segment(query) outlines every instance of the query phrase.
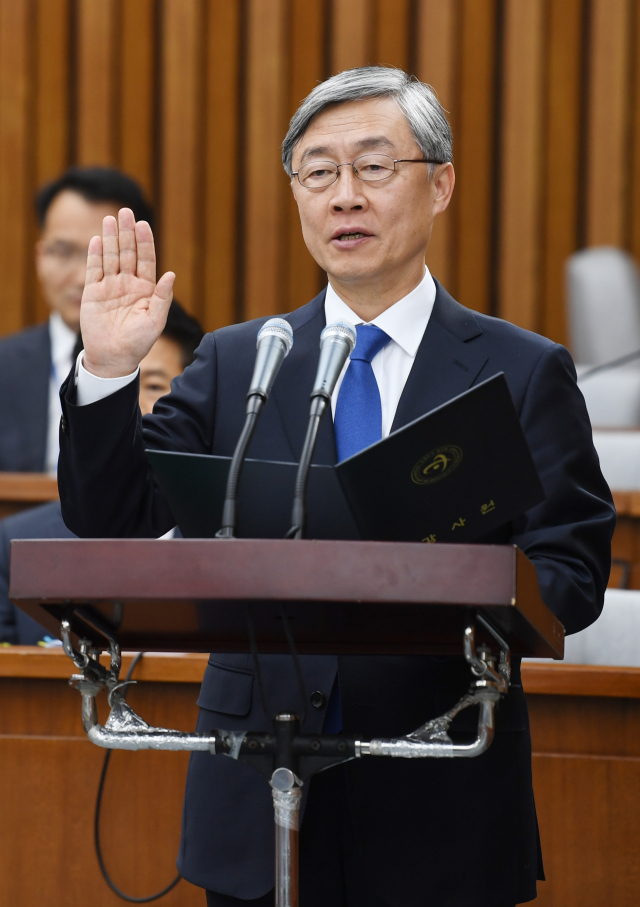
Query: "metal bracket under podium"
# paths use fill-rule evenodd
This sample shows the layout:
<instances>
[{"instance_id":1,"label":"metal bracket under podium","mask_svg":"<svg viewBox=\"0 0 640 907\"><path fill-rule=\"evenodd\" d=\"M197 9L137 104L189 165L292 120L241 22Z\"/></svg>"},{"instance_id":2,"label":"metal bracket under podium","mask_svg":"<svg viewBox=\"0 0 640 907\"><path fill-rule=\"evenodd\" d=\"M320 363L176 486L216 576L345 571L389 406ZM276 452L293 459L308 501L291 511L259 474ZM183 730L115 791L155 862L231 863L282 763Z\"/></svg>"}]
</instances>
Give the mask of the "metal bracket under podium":
<instances>
[{"instance_id":1,"label":"metal bracket under podium","mask_svg":"<svg viewBox=\"0 0 640 907\"><path fill-rule=\"evenodd\" d=\"M69 683L81 692L83 727L90 740L96 745L110 749L151 749L201 751L233 758L252 766L269 781L273 796L276 839L276 907L297 907L298 835L302 785L316 773L336 764L369 756L383 756L399 758L467 758L479 756L487 750L493 739L495 703L508 691L510 679L510 651L507 642L481 614L463 630L463 651L473 677L468 693L449 711L402 737L364 740L344 735L302 735L298 715L283 712L274 717L272 732L213 730L210 734L188 733L149 726L125 701L126 682L120 682L121 652L113 632L90 612L79 615L109 640L110 667L106 668L99 661L100 651L87 639L80 639L78 651L72 646L70 622L64 619L60 625L64 650L81 673L72 675ZM475 705L480 706L476 739L471 743L455 743L448 734L452 721L462 710ZM104 727L98 723L96 697L100 691L107 691L111 711ZM476 644L476 623L483 628L497 647Z\"/></svg>"}]
</instances>

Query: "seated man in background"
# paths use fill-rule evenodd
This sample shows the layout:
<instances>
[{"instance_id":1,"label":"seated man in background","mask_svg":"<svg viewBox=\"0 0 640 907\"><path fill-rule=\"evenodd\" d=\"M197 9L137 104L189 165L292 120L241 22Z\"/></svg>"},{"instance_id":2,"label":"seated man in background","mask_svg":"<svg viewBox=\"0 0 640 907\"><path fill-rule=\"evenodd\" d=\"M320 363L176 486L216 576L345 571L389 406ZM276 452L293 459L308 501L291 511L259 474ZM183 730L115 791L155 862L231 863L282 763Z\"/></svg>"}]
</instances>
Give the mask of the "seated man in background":
<instances>
[{"instance_id":1,"label":"seated man in background","mask_svg":"<svg viewBox=\"0 0 640 907\"><path fill-rule=\"evenodd\" d=\"M10 543L12 539L58 539L78 538L63 523L59 501L55 501L18 513L0 521L0 642L22 645L36 645L49 632L10 602L8 596ZM171 305L165 329L141 363L140 376L139 405L142 415L151 413L157 400L170 392L172 380L179 375L193 361L195 351L204 335L199 323L192 317L174 300Z\"/></svg>"},{"instance_id":2,"label":"seated man in background","mask_svg":"<svg viewBox=\"0 0 640 907\"><path fill-rule=\"evenodd\" d=\"M104 215L115 215L124 204L136 212L136 217L149 220L153 215L140 187L135 181L113 168L70 168L56 180L43 186L36 195L35 206L41 232L35 248L35 262L38 279L51 314L47 323L25 329L0 341L0 471L55 473L58 460L59 388L81 346L79 335L80 302L84 285L87 250L91 237L100 231Z\"/></svg>"}]
</instances>

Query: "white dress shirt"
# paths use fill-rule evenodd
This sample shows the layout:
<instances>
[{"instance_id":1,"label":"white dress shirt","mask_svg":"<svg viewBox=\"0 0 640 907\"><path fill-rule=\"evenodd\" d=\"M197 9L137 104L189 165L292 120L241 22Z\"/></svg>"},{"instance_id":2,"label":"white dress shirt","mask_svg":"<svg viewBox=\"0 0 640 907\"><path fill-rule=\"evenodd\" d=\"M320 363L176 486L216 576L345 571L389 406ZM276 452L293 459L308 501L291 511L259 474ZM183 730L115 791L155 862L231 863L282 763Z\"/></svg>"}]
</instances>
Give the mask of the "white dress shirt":
<instances>
[{"instance_id":1,"label":"white dress shirt","mask_svg":"<svg viewBox=\"0 0 640 907\"><path fill-rule=\"evenodd\" d=\"M67 326L59 313L52 313L49 320L49 330L51 353L51 366L49 383L48 421L45 469L47 473L56 473L59 451L59 426L61 414L61 408L59 396L59 389L71 369L73 352L78 334Z\"/></svg>"},{"instance_id":2,"label":"white dress shirt","mask_svg":"<svg viewBox=\"0 0 640 907\"><path fill-rule=\"evenodd\" d=\"M386 332L391 339L372 361L372 368L380 391L382 412L382 438L389 434L400 398L433 309L436 293L435 283L425 265L425 276L417 287L371 322ZM109 379L99 378L86 371L82 363L82 352L78 358L76 369L77 405L82 406L95 402L115 392L135 379L138 370L127 376ZM355 325L364 323L337 294L329 282L325 300L325 314L327 324L337 320L347 320ZM336 385L332 398L332 414L335 414L335 407L342 380L349 364L347 360Z\"/></svg>"},{"instance_id":3,"label":"white dress shirt","mask_svg":"<svg viewBox=\"0 0 640 907\"><path fill-rule=\"evenodd\" d=\"M414 362L417 351L427 326L435 302L436 286L429 271L425 266L425 276L419 285L411 292L370 322L384 331L391 339L374 357L371 364L380 391L382 415L382 438L387 437L390 432L401 395ZM364 323L337 294L329 282L325 300L326 324L345 319L356 325ZM332 396L332 413L335 417L336 404L342 381L349 364L348 359L340 375Z\"/></svg>"}]
</instances>

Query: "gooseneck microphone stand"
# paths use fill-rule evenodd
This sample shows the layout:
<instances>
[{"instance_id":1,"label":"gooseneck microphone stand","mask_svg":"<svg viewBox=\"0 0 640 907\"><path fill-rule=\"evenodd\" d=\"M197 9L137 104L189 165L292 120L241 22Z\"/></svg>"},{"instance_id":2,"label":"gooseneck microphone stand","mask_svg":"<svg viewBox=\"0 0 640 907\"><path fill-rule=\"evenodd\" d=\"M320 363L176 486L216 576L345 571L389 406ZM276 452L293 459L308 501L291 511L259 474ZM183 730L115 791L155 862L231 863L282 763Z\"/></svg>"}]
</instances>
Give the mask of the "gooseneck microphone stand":
<instances>
[{"instance_id":1,"label":"gooseneck microphone stand","mask_svg":"<svg viewBox=\"0 0 640 907\"><path fill-rule=\"evenodd\" d=\"M310 397L310 411L305 440L296 476L291 520L292 524L286 538L300 539L305 537L306 529L306 495L308 479L321 421L330 403L334 389L345 362L355 347L357 336L354 326L345 321L333 323L325 327L320 338L320 357L315 382Z\"/></svg>"},{"instance_id":2,"label":"gooseneck microphone stand","mask_svg":"<svg viewBox=\"0 0 640 907\"><path fill-rule=\"evenodd\" d=\"M257 334L257 354L250 388L247 394L246 419L230 464L223 508L221 527L216 534L216 538L225 539L234 538L237 520L237 492L243 464L261 412L267 400L282 363L292 348L293 342L293 334L291 326L285 319L273 318L266 322Z\"/></svg>"}]
</instances>

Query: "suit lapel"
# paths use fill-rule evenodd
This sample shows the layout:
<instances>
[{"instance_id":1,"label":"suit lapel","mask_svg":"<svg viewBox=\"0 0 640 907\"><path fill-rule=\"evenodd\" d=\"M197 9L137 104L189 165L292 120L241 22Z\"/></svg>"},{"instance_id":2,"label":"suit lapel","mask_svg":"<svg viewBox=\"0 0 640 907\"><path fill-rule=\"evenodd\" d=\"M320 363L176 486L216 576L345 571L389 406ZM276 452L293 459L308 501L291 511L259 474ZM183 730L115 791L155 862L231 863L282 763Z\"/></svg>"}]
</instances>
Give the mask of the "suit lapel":
<instances>
[{"instance_id":1,"label":"suit lapel","mask_svg":"<svg viewBox=\"0 0 640 907\"><path fill-rule=\"evenodd\" d=\"M436 281L436 297L434 308L400 399L392 427L394 431L446 402L471 387L488 359L486 352L483 347L472 342L482 334L482 329L472 312L454 301L444 288Z\"/></svg>"},{"instance_id":2,"label":"suit lapel","mask_svg":"<svg viewBox=\"0 0 640 907\"><path fill-rule=\"evenodd\" d=\"M488 360L485 348L472 342L482 335L482 330L472 311L463 307L436 281L436 298L432 314L399 402L391 430L398 429L470 388ZM282 368L272 392L294 460L298 463L301 453L309 414L309 397L315 376L319 357L319 337L325 325L324 289L313 301L287 316L294 330L294 345ZM326 413L320 426L314 462L333 465L337 460L334 427L330 413Z\"/></svg>"},{"instance_id":3,"label":"suit lapel","mask_svg":"<svg viewBox=\"0 0 640 907\"><path fill-rule=\"evenodd\" d=\"M295 461L299 462L308 421L310 398L319 358L319 338L325 325L324 300L325 290L307 305L286 316L292 326L294 334L294 345L283 365L272 393ZM321 423L313 462L334 465L337 459L334 430L331 413L327 411Z\"/></svg>"}]
</instances>

